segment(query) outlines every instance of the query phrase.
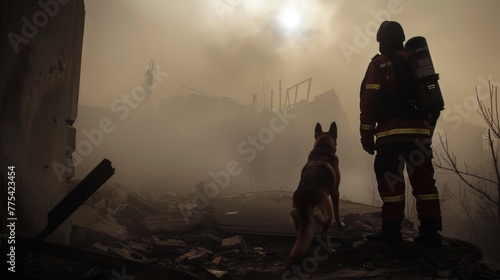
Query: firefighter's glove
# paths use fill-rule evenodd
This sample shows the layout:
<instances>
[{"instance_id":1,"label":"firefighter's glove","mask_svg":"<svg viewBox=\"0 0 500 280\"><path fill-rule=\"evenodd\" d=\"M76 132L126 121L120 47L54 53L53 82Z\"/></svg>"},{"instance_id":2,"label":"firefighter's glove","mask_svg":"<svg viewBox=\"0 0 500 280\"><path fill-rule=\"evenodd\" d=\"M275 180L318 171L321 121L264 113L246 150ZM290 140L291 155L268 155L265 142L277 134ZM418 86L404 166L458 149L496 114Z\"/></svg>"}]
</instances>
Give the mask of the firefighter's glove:
<instances>
[{"instance_id":1,"label":"firefighter's glove","mask_svg":"<svg viewBox=\"0 0 500 280\"><path fill-rule=\"evenodd\" d=\"M362 138L361 140L362 146L365 151L371 155L374 155L376 147L373 138L372 139L368 139Z\"/></svg>"}]
</instances>

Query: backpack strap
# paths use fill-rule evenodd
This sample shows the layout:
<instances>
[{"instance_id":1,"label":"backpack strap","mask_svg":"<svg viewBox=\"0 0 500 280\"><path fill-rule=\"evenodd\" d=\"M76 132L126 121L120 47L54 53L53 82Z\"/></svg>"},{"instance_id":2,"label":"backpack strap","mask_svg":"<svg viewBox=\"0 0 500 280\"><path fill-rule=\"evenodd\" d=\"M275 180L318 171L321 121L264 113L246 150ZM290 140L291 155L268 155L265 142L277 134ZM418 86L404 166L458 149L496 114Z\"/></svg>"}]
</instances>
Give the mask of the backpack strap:
<instances>
[{"instance_id":1,"label":"backpack strap","mask_svg":"<svg viewBox=\"0 0 500 280\"><path fill-rule=\"evenodd\" d=\"M418 84L412 73L409 61L405 58L395 54L396 53L385 53L391 62L395 77L396 83L396 93L390 95L386 93L382 92L382 100L379 112L379 122L383 122L392 118L398 118L416 120L425 120L427 116L426 112L421 108L418 96Z\"/></svg>"}]
</instances>

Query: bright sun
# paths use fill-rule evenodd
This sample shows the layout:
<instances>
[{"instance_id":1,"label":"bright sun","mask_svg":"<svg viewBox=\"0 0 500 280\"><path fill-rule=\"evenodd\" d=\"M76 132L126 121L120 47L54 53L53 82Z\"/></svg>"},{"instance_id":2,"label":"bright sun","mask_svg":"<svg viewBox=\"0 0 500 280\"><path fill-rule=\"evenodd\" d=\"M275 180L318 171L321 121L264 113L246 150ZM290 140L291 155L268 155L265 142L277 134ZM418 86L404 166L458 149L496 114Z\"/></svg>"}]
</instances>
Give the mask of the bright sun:
<instances>
[{"instance_id":1,"label":"bright sun","mask_svg":"<svg viewBox=\"0 0 500 280\"><path fill-rule=\"evenodd\" d=\"M291 30L295 29L299 26L301 19L301 17L298 11L294 8L288 7L290 8L284 9L280 15L280 21L281 23L286 29Z\"/></svg>"}]
</instances>

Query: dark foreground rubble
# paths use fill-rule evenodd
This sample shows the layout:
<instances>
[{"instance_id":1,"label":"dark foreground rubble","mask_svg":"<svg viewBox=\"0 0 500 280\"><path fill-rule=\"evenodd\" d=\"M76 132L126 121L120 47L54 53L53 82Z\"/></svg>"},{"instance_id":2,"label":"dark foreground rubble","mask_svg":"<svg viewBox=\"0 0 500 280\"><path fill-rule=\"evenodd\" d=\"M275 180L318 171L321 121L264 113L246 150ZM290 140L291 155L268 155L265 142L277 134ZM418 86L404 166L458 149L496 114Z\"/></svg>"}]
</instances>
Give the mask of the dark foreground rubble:
<instances>
[{"instance_id":1,"label":"dark foreground rubble","mask_svg":"<svg viewBox=\"0 0 500 280\"><path fill-rule=\"evenodd\" d=\"M500 279L500 267L489 267L482 258L480 251L469 243L453 239L445 238L443 248L430 249L408 241L396 248L378 243L370 243L362 241L355 242L353 247L338 248L335 255L329 256L321 249L315 256L314 249L320 244L313 244L310 253L302 262L295 264L287 262L287 256L293 243L293 238L258 236L234 236L230 238L232 246L223 246L222 241L227 239L218 239L217 236L205 234L190 234L177 239L169 239L164 243L172 243L158 246L154 243L133 247L135 242L129 245L110 245L101 247L108 255L124 258L145 258L137 261L140 265L127 264L123 266L96 267L83 265L63 260L41 256L41 261L45 271L45 279L152 279L297 279L375 279L379 280L410 279Z\"/></svg>"},{"instance_id":2,"label":"dark foreground rubble","mask_svg":"<svg viewBox=\"0 0 500 280\"><path fill-rule=\"evenodd\" d=\"M337 253L329 256L320 242L314 241L307 256L299 263L289 263L287 258L295 239L294 235L260 235L229 231L221 228L213 217L217 217L218 203L213 203L192 215L193 221L187 224L179 211L179 205L193 200L190 194L130 190L119 186L108 187L98 191L72 217L73 231L71 236L70 247L44 243L38 249L31 269L27 269L25 279L78 279L82 280L99 279L129 280L182 279L329 279L500 279L500 267L494 262L489 262L473 244L445 237L442 248L430 249L412 242L416 234L413 223L405 220L403 234L406 241L400 247L390 247L383 244L366 242L361 236L377 231L381 225L377 214L347 214L342 217L347 228L332 234L331 241ZM279 199L272 197L269 201L287 204L287 195L279 194ZM254 216L256 221L263 217Z\"/></svg>"}]
</instances>

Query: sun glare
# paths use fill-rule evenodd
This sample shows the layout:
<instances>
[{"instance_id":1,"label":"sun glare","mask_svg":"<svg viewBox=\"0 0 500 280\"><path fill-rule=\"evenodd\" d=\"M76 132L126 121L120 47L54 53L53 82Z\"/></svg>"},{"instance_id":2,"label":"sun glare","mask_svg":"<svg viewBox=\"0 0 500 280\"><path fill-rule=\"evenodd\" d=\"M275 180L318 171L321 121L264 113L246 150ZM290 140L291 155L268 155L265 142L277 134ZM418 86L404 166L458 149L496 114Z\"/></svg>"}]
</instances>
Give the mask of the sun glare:
<instances>
[{"instance_id":1,"label":"sun glare","mask_svg":"<svg viewBox=\"0 0 500 280\"><path fill-rule=\"evenodd\" d=\"M280 21L281 23L286 29L291 30L295 29L299 26L301 19L301 17L298 11L294 8L289 7L282 11L280 15Z\"/></svg>"}]
</instances>

